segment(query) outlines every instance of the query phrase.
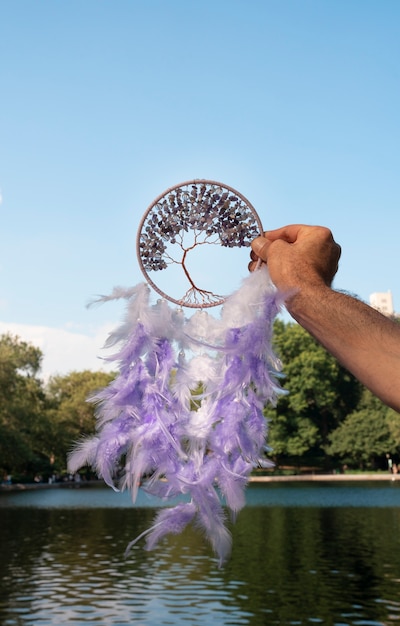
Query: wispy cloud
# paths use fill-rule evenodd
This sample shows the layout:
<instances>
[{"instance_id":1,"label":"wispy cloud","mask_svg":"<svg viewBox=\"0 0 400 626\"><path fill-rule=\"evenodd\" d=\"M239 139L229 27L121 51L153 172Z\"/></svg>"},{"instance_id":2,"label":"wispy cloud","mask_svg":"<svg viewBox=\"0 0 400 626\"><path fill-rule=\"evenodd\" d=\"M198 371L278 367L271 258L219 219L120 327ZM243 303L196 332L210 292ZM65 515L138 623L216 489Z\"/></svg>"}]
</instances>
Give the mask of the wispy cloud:
<instances>
[{"instance_id":1,"label":"wispy cloud","mask_svg":"<svg viewBox=\"0 0 400 626\"><path fill-rule=\"evenodd\" d=\"M0 335L8 333L41 349L43 357L41 376L46 380L53 375L64 375L72 371L81 371L87 369L95 371L111 371L112 367L103 359L107 354L102 348L107 337L113 328L111 324L105 325L94 330L93 334L89 335L59 328L8 323L0 321Z\"/></svg>"}]
</instances>

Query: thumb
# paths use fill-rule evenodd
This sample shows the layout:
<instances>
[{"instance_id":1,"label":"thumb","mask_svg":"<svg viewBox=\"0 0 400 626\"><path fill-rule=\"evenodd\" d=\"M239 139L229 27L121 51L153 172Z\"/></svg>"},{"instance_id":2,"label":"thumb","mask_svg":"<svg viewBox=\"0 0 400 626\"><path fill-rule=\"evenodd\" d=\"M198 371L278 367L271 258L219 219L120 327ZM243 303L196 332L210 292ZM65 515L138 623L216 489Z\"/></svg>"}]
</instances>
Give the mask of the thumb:
<instances>
[{"instance_id":1,"label":"thumb","mask_svg":"<svg viewBox=\"0 0 400 626\"><path fill-rule=\"evenodd\" d=\"M252 240L251 247L255 255L261 259L265 262L267 261L267 252L269 245L269 241L264 237L260 236Z\"/></svg>"}]
</instances>

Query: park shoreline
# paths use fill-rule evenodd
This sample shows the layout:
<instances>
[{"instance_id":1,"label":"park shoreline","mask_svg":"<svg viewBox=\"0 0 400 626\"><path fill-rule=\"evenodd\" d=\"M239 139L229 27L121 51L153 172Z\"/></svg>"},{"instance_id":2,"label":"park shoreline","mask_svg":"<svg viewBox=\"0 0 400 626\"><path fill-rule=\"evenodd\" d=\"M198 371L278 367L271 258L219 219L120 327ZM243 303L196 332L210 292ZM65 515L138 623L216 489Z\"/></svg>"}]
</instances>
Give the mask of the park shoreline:
<instances>
[{"instance_id":1,"label":"park shoreline","mask_svg":"<svg viewBox=\"0 0 400 626\"><path fill-rule=\"evenodd\" d=\"M258 476L257 475L251 476L249 482L253 483L260 482L334 482L348 482L357 481L361 482L370 481L395 481L400 480L400 474L385 473L380 473L372 474L367 473L347 474L306 474L284 475Z\"/></svg>"},{"instance_id":2,"label":"park shoreline","mask_svg":"<svg viewBox=\"0 0 400 626\"><path fill-rule=\"evenodd\" d=\"M311 482L339 482L343 483L348 482L382 482L387 481L391 482L400 480L400 474L382 473L328 474L313 473L278 475L252 475L249 479L249 483L266 483ZM46 483L24 483L0 484L0 492L18 491L44 489L71 488L102 487L106 486L102 480L77 481L65 481Z\"/></svg>"}]
</instances>

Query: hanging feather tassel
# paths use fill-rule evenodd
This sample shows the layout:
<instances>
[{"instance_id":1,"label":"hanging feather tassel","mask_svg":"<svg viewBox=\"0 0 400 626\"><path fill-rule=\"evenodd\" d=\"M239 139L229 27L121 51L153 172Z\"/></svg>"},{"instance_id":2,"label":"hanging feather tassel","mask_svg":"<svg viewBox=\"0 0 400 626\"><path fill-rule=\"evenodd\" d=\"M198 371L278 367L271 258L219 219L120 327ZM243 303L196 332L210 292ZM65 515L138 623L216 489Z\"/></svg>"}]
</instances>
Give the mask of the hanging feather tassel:
<instances>
[{"instance_id":1,"label":"hanging feather tassel","mask_svg":"<svg viewBox=\"0 0 400 626\"><path fill-rule=\"evenodd\" d=\"M110 359L118 365L119 374L111 384L89 399L96 404L97 435L78 444L69 457L69 471L75 472L86 463L93 466L106 483L116 490L129 489L135 501L139 484L151 494L164 498L174 498L185 493L190 500L158 512L153 526L130 544L145 536L147 548L151 549L167 534L180 532L191 521L205 533L222 565L230 555L231 538L226 526L226 509L234 517L245 504L245 489L254 466L265 463L264 455L267 426L263 411L266 402L274 403L282 391L278 383L280 364L272 349L272 326L283 300L270 281L267 267L262 267L244 280L242 286L224 303L219 320L201 309L186 320L181 309L174 309L163 299L153 306L149 302L149 289L145 284L126 291L119 288L99 301L125 297L128 303L125 321L109 338L106 345L120 347Z\"/></svg>"}]
</instances>

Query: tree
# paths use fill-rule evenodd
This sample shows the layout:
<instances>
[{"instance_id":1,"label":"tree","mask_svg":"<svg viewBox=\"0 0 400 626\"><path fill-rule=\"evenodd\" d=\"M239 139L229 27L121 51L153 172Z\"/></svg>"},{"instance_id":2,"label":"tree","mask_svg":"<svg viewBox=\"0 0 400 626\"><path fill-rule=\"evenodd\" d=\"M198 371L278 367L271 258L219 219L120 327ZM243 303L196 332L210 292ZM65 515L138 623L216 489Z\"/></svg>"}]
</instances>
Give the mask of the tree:
<instances>
[{"instance_id":1,"label":"tree","mask_svg":"<svg viewBox=\"0 0 400 626\"><path fill-rule=\"evenodd\" d=\"M283 364L282 386L288 393L280 397L276 407L267 407L265 413L270 423L269 443L276 457L292 457L296 461L325 456L324 447L327 443L329 435L357 405L362 389L360 383L348 372L298 324L276 320L274 328L274 348Z\"/></svg>"},{"instance_id":2,"label":"tree","mask_svg":"<svg viewBox=\"0 0 400 626\"><path fill-rule=\"evenodd\" d=\"M80 372L74 371L65 376L54 376L49 380L46 390L49 403L49 414L52 426L53 436L53 454L57 464L65 468L67 454L71 449L73 444L86 435L94 434L95 426L95 406L88 401L88 397L101 388L109 384L114 379L114 374L86 370Z\"/></svg>"},{"instance_id":3,"label":"tree","mask_svg":"<svg viewBox=\"0 0 400 626\"><path fill-rule=\"evenodd\" d=\"M400 435L399 420L394 420L394 415L400 416L386 406L369 391L365 389L360 403L356 410L349 414L344 421L330 434L330 444L326 446L327 453L338 457L349 466L356 466L362 469L369 467L375 467L378 459L384 459L387 453L392 453L396 447L396 436ZM397 447L400 442L397 438Z\"/></svg>"},{"instance_id":4,"label":"tree","mask_svg":"<svg viewBox=\"0 0 400 626\"><path fill-rule=\"evenodd\" d=\"M398 456L400 452L400 414L392 409L387 408L386 419L390 433L392 437Z\"/></svg>"},{"instance_id":5,"label":"tree","mask_svg":"<svg viewBox=\"0 0 400 626\"><path fill-rule=\"evenodd\" d=\"M42 382L38 377L41 365L42 355L41 350L13 336L7 334L0 336L0 460L2 472L12 473L19 472L31 468L34 472L35 465L46 459L46 444L47 428L45 406L45 396Z\"/></svg>"}]
</instances>

